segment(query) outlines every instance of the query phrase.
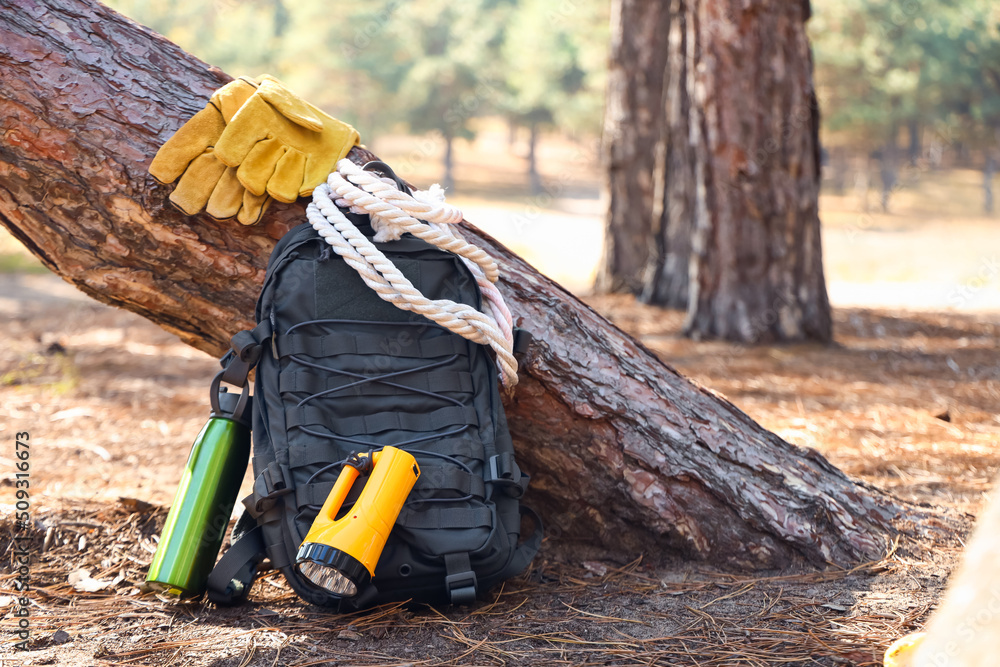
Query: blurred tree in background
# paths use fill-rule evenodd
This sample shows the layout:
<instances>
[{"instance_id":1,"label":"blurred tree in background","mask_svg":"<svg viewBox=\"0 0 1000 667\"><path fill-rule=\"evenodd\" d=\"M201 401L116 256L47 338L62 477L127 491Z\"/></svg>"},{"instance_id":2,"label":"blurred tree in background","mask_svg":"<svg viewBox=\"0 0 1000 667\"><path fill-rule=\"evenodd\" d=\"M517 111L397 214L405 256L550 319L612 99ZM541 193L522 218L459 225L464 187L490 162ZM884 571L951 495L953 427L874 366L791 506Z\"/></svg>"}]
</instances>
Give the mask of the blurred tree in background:
<instances>
[{"instance_id":1,"label":"blurred tree in background","mask_svg":"<svg viewBox=\"0 0 1000 667\"><path fill-rule=\"evenodd\" d=\"M248 2L202 2L198 0L169 0L151 3L147 0L107 0L104 4L167 37L207 62L238 75L254 75L269 69L275 75L282 46L287 35L290 18L288 6L283 0L252 0Z\"/></svg>"},{"instance_id":2,"label":"blurred tree in background","mask_svg":"<svg viewBox=\"0 0 1000 667\"><path fill-rule=\"evenodd\" d=\"M507 29L502 51L505 85L501 109L513 127L523 126L529 129L528 169L532 193L539 194L543 188L537 165L537 144L541 130L555 129L577 135L599 136L604 96L603 74L606 68L607 12L606 3L597 2L577 3L570 2L556 3L545 0L520 0Z\"/></svg>"},{"instance_id":3,"label":"blurred tree in background","mask_svg":"<svg viewBox=\"0 0 1000 667\"><path fill-rule=\"evenodd\" d=\"M687 86L678 86L679 76L670 76L673 69L685 61L673 57L681 31L678 26L684 15L678 2L665 3L660 0L614 0L612 7L609 70L604 119L602 148L607 198L606 225L602 262L595 280L595 289L600 292L642 292L648 280L646 267L657 250L653 237L658 221L656 191L662 189L668 177L660 156L670 152L664 148L666 110ZM664 94L673 96L669 103Z\"/></svg>"},{"instance_id":4,"label":"blurred tree in background","mask_svg":"<svg viewBox=\"0 0 1000 667\"><path fill-rule=\"evenodd\" d=\"M469 123L475 116L496 109L503 84L503 71L499 55L505 35L504 26L509 20L514 4L503 0L471 0L457 4L446 0L427 0L417 3L390 3L395 9L393 19L386 24L386 34L376 36L366 50L372 52L370 57L356 59L357 64L370 68L371 81L379 81L381 72L388 70L399 79L387 103L396 109L399 121L415 134L431 133L435 140L444 142L444 188L453 190L453 145L455 139L473 139L474 133Z\"/></svg>"}]
</instances>

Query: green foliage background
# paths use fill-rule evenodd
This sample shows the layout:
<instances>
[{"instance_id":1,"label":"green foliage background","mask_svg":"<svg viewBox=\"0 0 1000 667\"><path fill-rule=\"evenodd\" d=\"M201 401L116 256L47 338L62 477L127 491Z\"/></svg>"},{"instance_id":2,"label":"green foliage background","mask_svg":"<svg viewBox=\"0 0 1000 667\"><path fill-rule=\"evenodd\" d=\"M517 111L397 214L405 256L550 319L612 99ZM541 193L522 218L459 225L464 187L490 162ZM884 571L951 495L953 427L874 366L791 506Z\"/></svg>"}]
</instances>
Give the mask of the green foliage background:
<instances>
[{"instance_id":1,"label":"green foliage background","mask_svg":"<svg viewBox=\"0 0 1000 667\"><path fill-rule=\"evenodd\" d=\"M367 143L388 132L437 132L447 138L472 138L475 127L474 118L486 115L506 117L512 124L554 129L581 137L600 134L608 49L611 0L377 0L361 3L333 3L316 0L161 0L107 0L110 6L163 34L197 56L235 75L269 72L281 78L304 97L358 127ZM809 25L816 63L815 81L821 106L825 144L863 153L905 142L909 132L949 145L965 143L971 160L995 149L1000 137L1000 4L994 0L813 0L813 17Z\"/></svg>"},{"instance_id":2,"label":"green foliage background","mask_svg":"<svg viewBox=\"0 0 1000 667\"><path fill-rule=\"evenodd\" d=\"M816 61L816 85L824 117L825 144L859 149L894 146L914 130L924 143L975 145L983 151L995 151L1000 131L1000 3L990 0L823 0L814 2L816 13L809 27Z\"/></svg>"},{"instance_id":3,"label":"green foliage background","mask_svg":"<svg viewBox=\"0 0 1000 667\"><path fill-rule=\"evenodd\" d=\"M108 5L169 38L193 54L234 75L268 73L276 75L302 96L358 127L367 142L388 131L439 132L445 137L472 138L474 117L501 114L517 124L538 122L574 133L598 133L602 114L610 5L609 0L422 0L415 2L380 0L358 3L332 3L315 0L262 0L205 2L201 0L108 0Z\"/></svg>"}]
</instances>

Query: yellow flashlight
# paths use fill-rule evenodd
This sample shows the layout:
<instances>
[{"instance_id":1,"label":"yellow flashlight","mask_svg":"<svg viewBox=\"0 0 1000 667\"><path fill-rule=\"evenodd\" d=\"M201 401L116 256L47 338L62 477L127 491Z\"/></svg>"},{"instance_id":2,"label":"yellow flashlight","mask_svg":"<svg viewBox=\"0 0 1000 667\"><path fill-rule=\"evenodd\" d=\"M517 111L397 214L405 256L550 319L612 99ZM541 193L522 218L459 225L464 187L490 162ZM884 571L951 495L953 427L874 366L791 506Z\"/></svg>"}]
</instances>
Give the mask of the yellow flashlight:
<instances>
[{"instance_id":1,"label":"yellow flashlight","mask_svg":"<svg viewBox=\"0 0 1000 667\"><path fill-rule=\"evenodd\" d=\"M300 573L311 582L336 596L347 598L356 596L370 581L389 534L406 499L420 474L415 458L403 450L388 446L372 454L353 455L345 465L298 551L296 565ZM361 474L370 472L370 477L350 512L338 520L336 516L354 483Z\"/></svg>"}]
</instances>

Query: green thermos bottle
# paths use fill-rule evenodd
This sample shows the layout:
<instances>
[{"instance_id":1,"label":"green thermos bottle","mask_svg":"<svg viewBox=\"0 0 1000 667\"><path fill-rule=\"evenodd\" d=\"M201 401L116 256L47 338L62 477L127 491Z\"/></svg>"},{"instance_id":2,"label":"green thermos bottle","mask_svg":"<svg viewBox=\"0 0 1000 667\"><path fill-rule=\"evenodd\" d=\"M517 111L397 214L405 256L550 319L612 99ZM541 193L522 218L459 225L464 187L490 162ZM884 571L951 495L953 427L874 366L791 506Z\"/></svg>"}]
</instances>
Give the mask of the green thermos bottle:
<instances>
[{"instance_id":1,"label":"green thermos bottle","mask_svg":"<svg viewBox=\"0 0 1000 667\"><path fill-rule=\"evenodd\" d=\"M220 387L222 372L213 379L211 387L212 415L195 440L183 475L168 514L157 549L148 572L146 587L150 590L182 597L196 597L205 592L208 577L216 561L248 463L251 445L249 382L238 395Z\"/></svg>"}]
</instances>

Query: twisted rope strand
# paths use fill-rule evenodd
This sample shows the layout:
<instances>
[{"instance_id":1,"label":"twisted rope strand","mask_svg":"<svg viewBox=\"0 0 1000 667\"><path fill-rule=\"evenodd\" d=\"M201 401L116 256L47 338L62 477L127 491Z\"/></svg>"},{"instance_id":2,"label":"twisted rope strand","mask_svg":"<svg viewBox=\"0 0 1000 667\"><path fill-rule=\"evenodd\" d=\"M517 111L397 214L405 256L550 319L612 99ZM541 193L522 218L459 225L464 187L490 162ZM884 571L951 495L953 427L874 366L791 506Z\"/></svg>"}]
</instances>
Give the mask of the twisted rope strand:
<instances>
[{"instance_id":1,"label":"twisted rope strand","mask_svg":"<svg viewBox=\"0 0 1000 667\"><path fill-rule=\"evenodd\" d=\"M423 201L405 193L370 172L365 171L348 160L344 159L337 163L337 171L333 172L328 182L338 199L348 202L352 211L370 214L376 233L375 242L384 242L397 239L404 233L409 233L429 243L470 260L479 265L490 282L496 282L499 276L499 269L494 260L480 248L446 231L441 225L453 225L462 221L463 217L459 209L444 202L443 191L438 187L419 195ZM437 199L433 204L425 200L432 198ZM426 225L423 220L438 224Z\"/></svg>"},{"instance_id":2,"label":"twisted rope strand","mask_svg":"<svg viewBox=\"0 0 1000 667\"><path fill-rule=\"evenodd\" d=\"M375 242L382 242L397 239L407 231L439 247L459 255L477 278L481 291L506 339L513 341L512 318L499 291L494 284L499 275L498 267L489 255L460 236L455 225L463 220L462 212L456 207L445 203L444 190L436 184L426 191L417 190L411 195L399 190L394 181L360 168L345 158L338 163L335 180L340 186L336 202L338 206L349 207L352 212L369 215L377 232ZM400 206L428 221L428 226L410 216L408 220L399 215ZM377 193L377 197L365 198L360 190L370 193ZM399 202L396 206L387 207L386 203ZM343 195L353 195L350 199Z\"/></svg>"},{"instance_id":3,"label":"twisted rope strand","mask_svg":"<svg viewBox=\"0 0 1000 667\"><path fill-rule=\"evenodd\" d=\"M363 280L379 297L401 309L417 313L476 343L490 345L495 351L503 385L511 387L517 384L517 363L512 353L513 339L511 315L495 283L499 273L496 263L481 249L469 243L456 234L454 224L462 220L461 210L444 203L442 191L437 187L407 195L388 182L360 169L347 160L342 160L326 182L314 189L313 200L307 207L307 219L333 250L358 272ZM370 215L377 232L376 241L398 238L404 233L410 233L436 246L460 256L475 278L491 313L483 313L471 306L444 299L432 300L423 296L383 253L348 220L339 206ZM416 215L432 218L427 224L417 219Z\"/></svg>"}]
</instances>

